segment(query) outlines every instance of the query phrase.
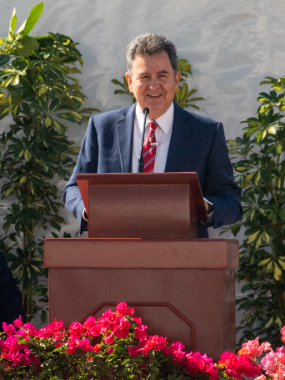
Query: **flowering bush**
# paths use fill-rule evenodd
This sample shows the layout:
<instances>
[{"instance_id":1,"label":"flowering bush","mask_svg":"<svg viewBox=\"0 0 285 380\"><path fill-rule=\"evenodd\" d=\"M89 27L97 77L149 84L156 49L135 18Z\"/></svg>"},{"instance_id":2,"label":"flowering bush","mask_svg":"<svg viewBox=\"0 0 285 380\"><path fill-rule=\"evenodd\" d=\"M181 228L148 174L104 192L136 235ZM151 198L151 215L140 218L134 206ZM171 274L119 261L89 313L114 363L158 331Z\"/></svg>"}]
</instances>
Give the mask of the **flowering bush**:
<instances>
[{"instance_id":1,"label":"flowering bush","mask_svg":"<svg viewBox=\"0 0 285 380\"><path fill-rule=\"evenodd\" d=\"M178 379L217 380L222 378L242 380L244 376L258 380L263 380L270 377L274 380L282 380L285 376L285 347L280 347L274 352L268 342L259 345L258 338L243 344L242 349L236 354L229 352L223 353L219 362L215 364L212 359L197 352L188 352L184 350L183 344L179 342L169 343L166 337L147 335L147 326L143 325L141 319L133 316L135 310L127 307L126 303L122 302L117 305L116 312L108 310L97 320L93 317L88 318L83 324L76 322L71 323L68 331L64 330L63 321L56 321L38 330L29 323L23 324L20 318L9 325L3 323L4 332L0 336L0 379L50 379L54 380L97 379L166 379L171 380ZM256 359L267 351L271 351L263 357L259 365ZM282 341L285 341L285 326L281 329Z\"/></svg>"}]
</instances>

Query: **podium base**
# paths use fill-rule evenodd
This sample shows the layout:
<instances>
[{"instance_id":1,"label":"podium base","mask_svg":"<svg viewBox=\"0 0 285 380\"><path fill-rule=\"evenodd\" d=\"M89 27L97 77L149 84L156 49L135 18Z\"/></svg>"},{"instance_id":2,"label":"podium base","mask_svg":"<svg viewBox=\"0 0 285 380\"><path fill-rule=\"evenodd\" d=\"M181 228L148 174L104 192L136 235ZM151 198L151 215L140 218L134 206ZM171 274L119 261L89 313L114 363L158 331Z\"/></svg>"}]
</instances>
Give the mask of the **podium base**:
<instances>
[{"instance_id":1,"label":"podium base","mask_svg":"<svg viewBox=\"0 0 285 380\"><path fill-rule=\"evenodd\" d=\"M135 315L141 318L143 323L148 326L148 334L166 336L169 341L181 341L189 351L199 351L217 360L223 351L235 351L235 280L234 271L238 266L238 241L233 240L211 239L176 240L166 239L45 239L45 267L49 268L49 320L63 320L67 329L72 321L84 321L90 314L99 317L108 307L113 309L117 302L125 301L129 307L135 307Z\"/></svg>"}]
</instances>

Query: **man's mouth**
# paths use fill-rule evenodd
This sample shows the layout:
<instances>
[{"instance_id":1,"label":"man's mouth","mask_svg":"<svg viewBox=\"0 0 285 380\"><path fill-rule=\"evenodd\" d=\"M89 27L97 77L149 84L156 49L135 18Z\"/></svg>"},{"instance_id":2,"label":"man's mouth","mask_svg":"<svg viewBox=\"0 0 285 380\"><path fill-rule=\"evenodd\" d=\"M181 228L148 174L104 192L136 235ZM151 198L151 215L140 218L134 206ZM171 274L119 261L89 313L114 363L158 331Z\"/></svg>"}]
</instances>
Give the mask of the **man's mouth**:
<instances>
[{"instance_id":1,"label":"man's mouth","mask_svg":"<svg viewBox=\"0 0 285 380\"><path fill-rule=\"evenodd\" d=\"M147 95L153 98L156 98L162 95L160 94L155 95L149 94Z\"/></svg>"}]
</instances>

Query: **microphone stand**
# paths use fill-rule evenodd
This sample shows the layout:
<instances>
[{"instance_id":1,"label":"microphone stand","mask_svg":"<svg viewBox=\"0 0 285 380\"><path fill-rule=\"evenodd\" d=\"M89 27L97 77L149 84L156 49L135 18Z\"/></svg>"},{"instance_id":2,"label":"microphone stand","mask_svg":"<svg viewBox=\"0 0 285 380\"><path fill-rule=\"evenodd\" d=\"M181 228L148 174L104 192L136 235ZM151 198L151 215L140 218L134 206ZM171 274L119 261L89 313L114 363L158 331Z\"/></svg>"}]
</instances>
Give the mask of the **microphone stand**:
<instances>
[{"instance_id":1,"label":"microphone stand","mask_svg":"<svg viewBox=\"0 0 285 380\"><path fill-rule=\"evenodd\" d=\"M141 154L139 157L138 162L138 171L139 173L143 173L144 171L144 165L143 150L143 146L145 131L147 115L149 112L149 108L145 107L143 109L144 116L145 115L144 119L144 123L142 137Z\"/></svg>"}]
</instances>

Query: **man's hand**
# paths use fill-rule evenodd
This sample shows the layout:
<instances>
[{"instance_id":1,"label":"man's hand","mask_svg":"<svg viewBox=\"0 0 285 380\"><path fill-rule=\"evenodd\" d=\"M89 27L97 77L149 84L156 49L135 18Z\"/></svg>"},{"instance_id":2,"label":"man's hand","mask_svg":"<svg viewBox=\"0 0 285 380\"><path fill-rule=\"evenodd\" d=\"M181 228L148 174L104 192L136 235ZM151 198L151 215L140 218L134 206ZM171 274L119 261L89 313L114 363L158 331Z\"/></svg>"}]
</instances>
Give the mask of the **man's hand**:
<instances>
[{"instance_id":1,"label":"man's hand","mask_svg":"<svg viewBox=\"0 0 285 380\"><path fill-rule=\"evenodd\" d=\"M85 208L84 208L82 213L82 217L84 221L88 223L88 216Z\"/></svg>"},{"instance_id":2,"label":"man's hand","mask_svg":"<svg viewBox=\"0 0 285 380\"><path fill-rule=\"evenodd\" d=\"M88 217L85 207L82 212L81 226L81 230L84 231L88 231Z\"/></svg>"}]
</instances>

